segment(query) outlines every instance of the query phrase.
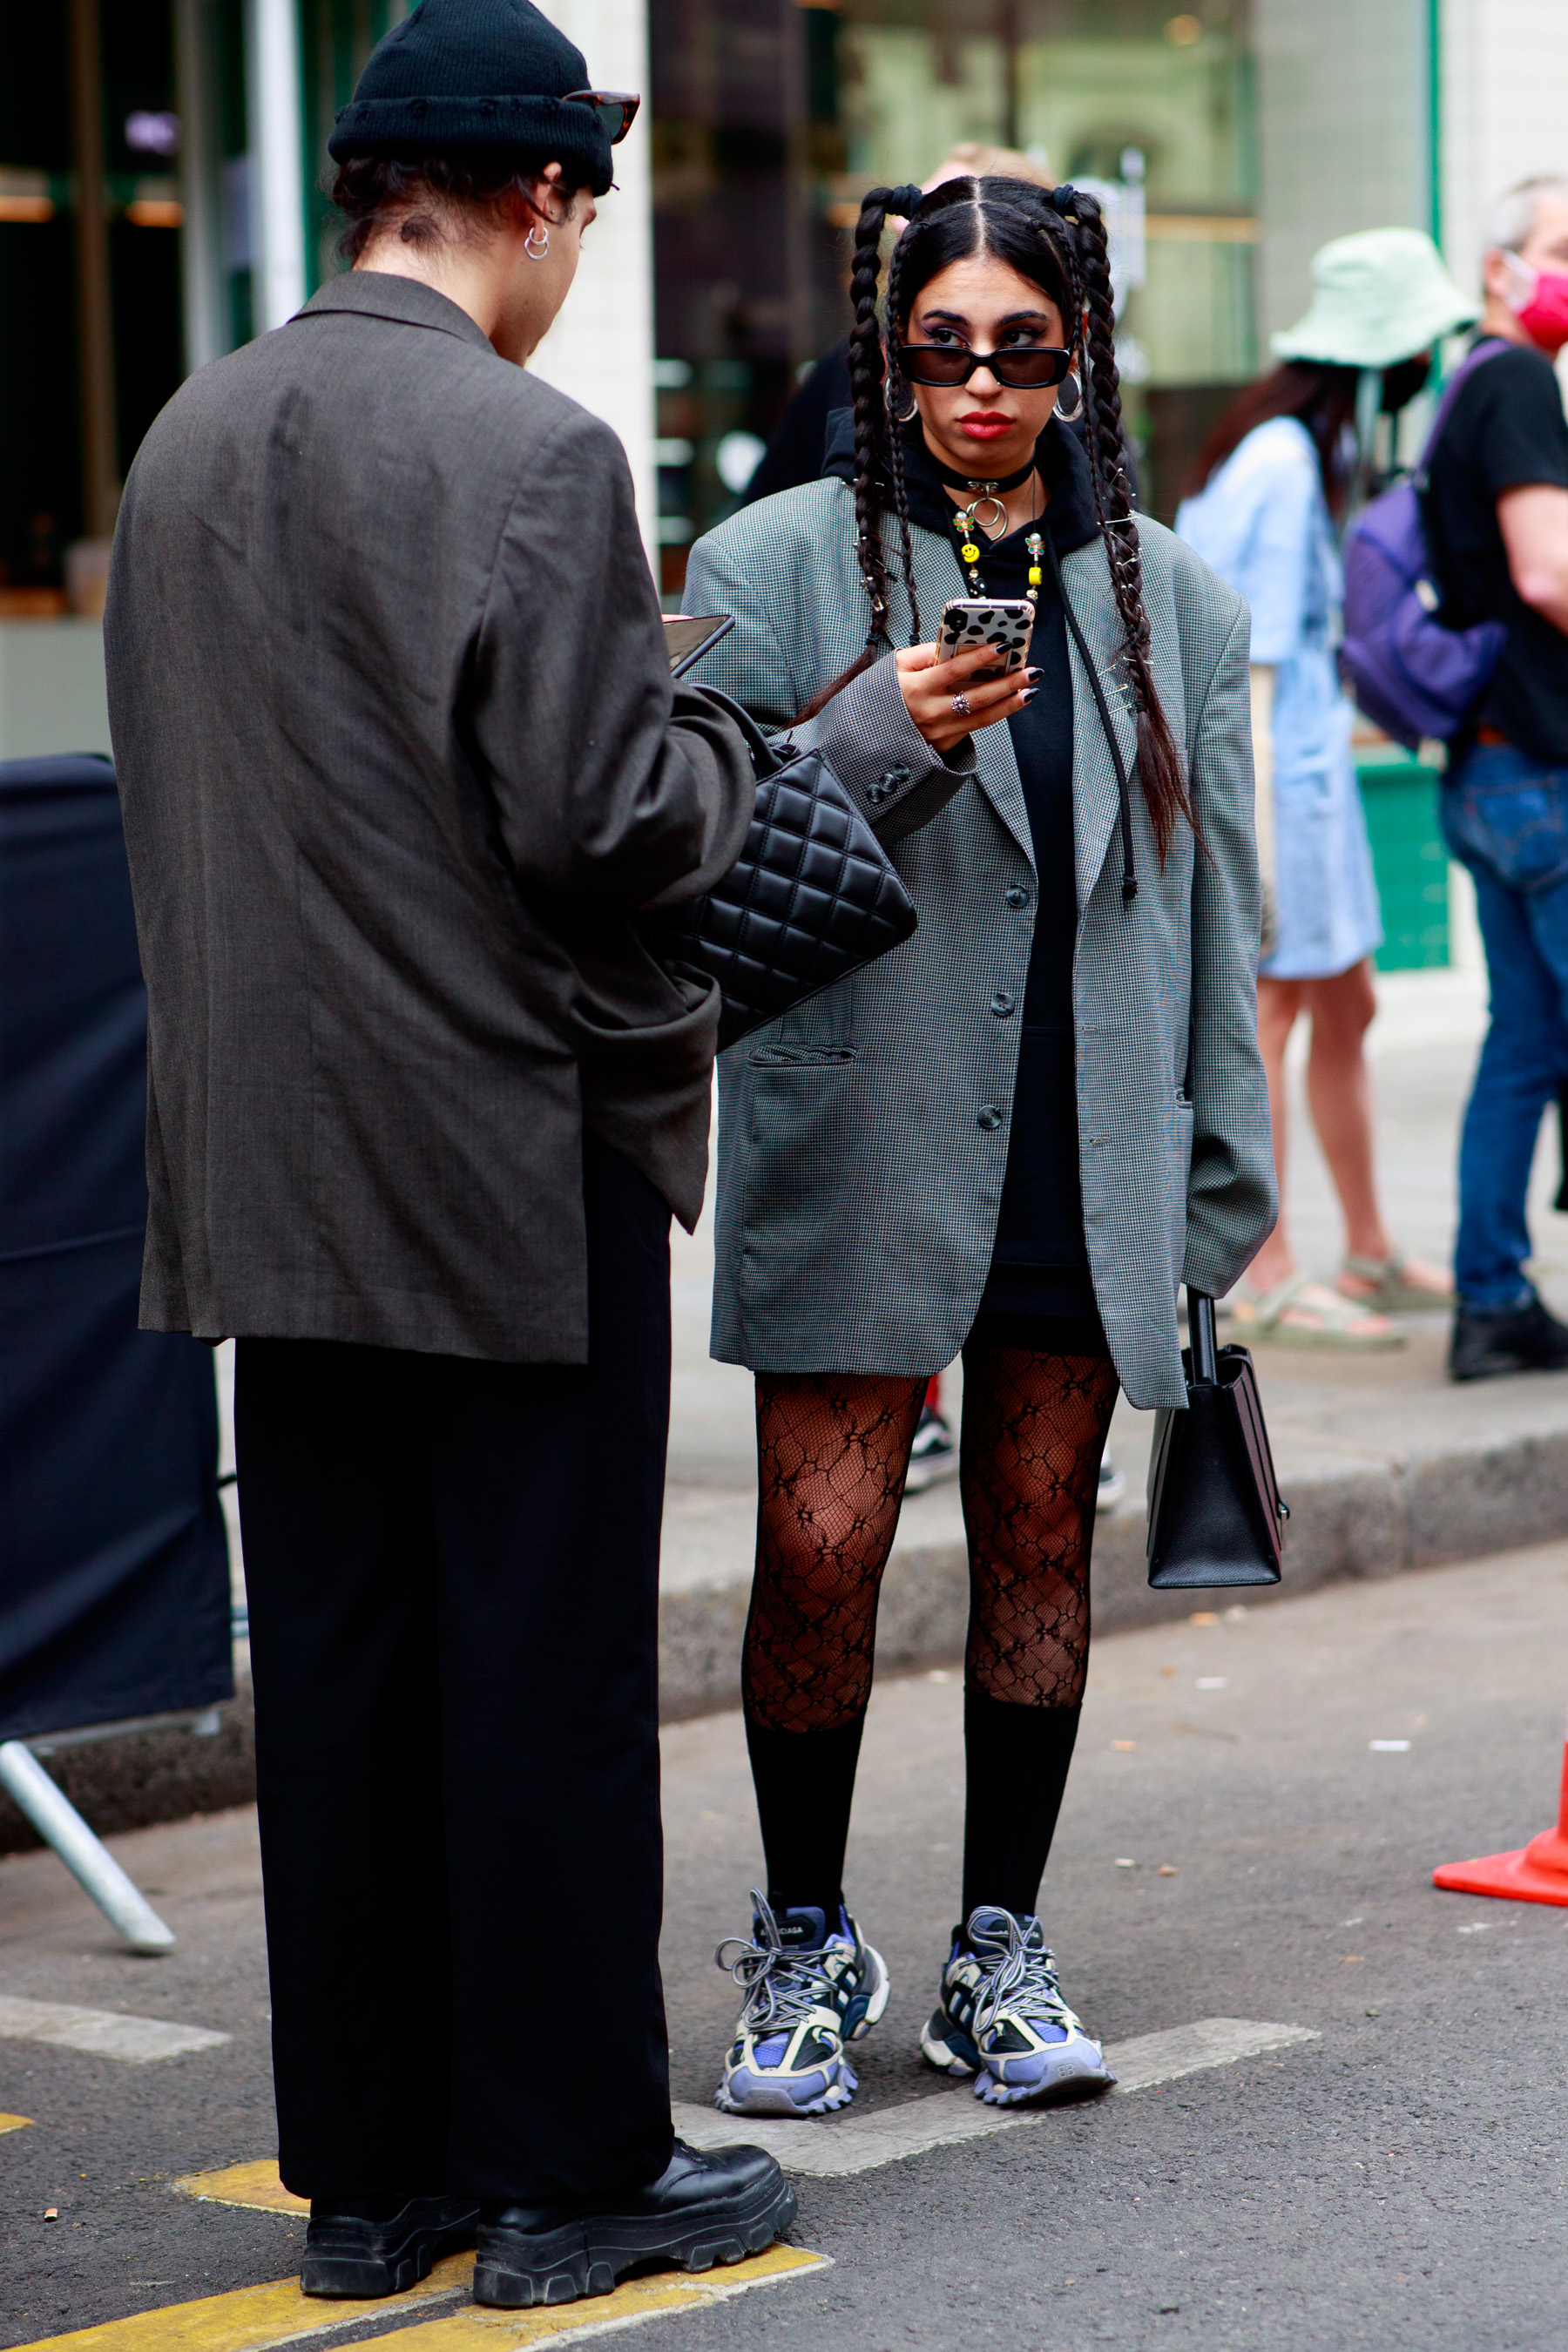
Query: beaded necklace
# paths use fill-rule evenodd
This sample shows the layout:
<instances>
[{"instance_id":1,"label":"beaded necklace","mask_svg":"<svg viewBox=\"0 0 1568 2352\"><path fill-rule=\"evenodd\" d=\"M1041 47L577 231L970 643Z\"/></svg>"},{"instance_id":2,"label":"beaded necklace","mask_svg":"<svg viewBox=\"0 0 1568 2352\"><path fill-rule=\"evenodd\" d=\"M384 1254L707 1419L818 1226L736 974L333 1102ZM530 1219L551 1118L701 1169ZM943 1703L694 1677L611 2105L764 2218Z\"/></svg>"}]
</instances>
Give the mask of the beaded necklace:
<instances>
[{"instance_id":1,"label":"beaded necklace","mask_svg":"<svg viewBox=\"0 0 1568 2352\"><path fill-rule=\"evenodd\" d=\"M979 494L965 509L955 511L952 520L959 545L958 551L972 590L980 597L987 594L978 569L981 555L976 520L978 506L988 503L997 508L1000 523L1006 523L1005 509L992 489L982 488ZM1037 529L1027 533L1025 543L1029 561L1026 576L1026 596L1032 611L1037 607L1042 579L1043 536Z\"/></svg>"}]
</instances>

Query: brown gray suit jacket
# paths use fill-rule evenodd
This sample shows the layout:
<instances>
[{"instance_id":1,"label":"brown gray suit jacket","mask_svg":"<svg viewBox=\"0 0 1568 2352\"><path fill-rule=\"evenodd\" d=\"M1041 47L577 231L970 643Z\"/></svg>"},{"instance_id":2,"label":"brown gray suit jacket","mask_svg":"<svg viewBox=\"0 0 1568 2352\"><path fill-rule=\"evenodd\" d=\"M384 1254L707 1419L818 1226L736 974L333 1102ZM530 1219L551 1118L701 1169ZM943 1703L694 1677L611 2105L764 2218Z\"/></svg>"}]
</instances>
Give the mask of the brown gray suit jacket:
<instances>
[{"instance_id":1,"label":"brown gray suit jacket","mask_svg":"<svg viewBox=\"0 0 1568 2352\"><path fill-rule=\"evenodd\" d=\"M741 737L710 703L672 685L623 451L608 427L499 356L468 316L426 286L378 273L339 278L287 325L193 376L153 425L131 471L116 540L106 635L110 711L150 1009L149 1216L142 1321L149 1328L334 1339L510 1360L581 1362L587 1352L581 1140L585 1129L636 1163L689 1226L702 1201L718 996L669 980L637 942L637 910L704 889L735 861L751 815L754 785Z\"/></svg>"}]
</instances>

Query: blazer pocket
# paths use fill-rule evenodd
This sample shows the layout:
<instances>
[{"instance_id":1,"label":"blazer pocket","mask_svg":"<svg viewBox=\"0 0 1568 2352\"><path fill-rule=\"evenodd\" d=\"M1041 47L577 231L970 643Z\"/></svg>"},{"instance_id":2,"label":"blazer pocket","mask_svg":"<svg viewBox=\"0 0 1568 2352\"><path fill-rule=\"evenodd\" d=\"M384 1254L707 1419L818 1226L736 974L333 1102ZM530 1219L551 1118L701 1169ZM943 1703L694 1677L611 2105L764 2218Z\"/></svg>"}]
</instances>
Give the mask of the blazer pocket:
<instances>
[{"instance_id":1,"label":"blazer pocket","mask_svg":"<svg viewBox=\"0 0 1568 2352\"><path fill-rule=\"evenodd\" d=\"M748 1057L754 1067L804 1067L834 1066L856 1059L853 1028L856 975L851 974L792 1008L774 1024L758 1033Z\"/></svg>"},{"instance_id":2,"label":"blazer pocket","mask_svg":"<svg viewBox=\"0 0 1568 2352\"><path fill-rule=\"evenodd\" d=\"M816 1265L832 1241L835 1216L841 1209L846 1169L867 1164L866 1103L852 1052L778 1057L752 1068L748 1082L741 1216L748 1252L774 1267L800 1270Z\"/></svg>"}]
</instances>

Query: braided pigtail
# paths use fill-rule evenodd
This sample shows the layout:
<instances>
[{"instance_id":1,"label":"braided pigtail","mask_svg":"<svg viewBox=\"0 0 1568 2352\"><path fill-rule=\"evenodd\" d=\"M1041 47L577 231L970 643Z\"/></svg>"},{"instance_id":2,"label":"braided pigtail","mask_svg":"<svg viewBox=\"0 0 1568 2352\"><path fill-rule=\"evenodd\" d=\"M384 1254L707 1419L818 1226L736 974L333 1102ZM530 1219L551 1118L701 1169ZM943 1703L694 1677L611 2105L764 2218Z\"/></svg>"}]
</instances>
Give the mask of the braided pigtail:
<instances>
[{"instance_id":1,"label":"braided pigtail","mask_svg":"<svg viewBox=\"0 0 1568 2352\"><path fill-rule=\"evenodd\" d=\"M1122 655L1137 712L1137 763L1163 866L1179 817L1199 832L1180 757L1160 699L1152 667L1150 625L1142 596L1141 551L1123 436L1119 379L1114 352L1114 304L1105 227L1099 204L1081 191L1064 186L1055 191L1051 203L1072 228L1068 242L1074 310L1073 336L1080 351L1086 431L1096 512L1123 634Z\"/></svg>"},{"instance_id":2,"label":"braided pigtail","mask_svg":"<svg viewBox=\"0 0 1568 2352\"><path fill-rule=\"evenodd\" d=\"M903 577L910 612L910 646L921 642L921 626L914 573L912 539L906 488L902 425L908 389L900 368L897 350L901 320L900 286L903 243L901 239L890 260L887 300L886 425L889 468L895 513L899 524Z\"/></svg>"},{"instance_id":3,"label":"braided pigtail","mask_svg":"<svg viewBox=\"0 0 1568 2352\"><path fill-rule=\"evenodd\" d=\"M863 199L857 225L850 282L855 319L849 340L849 369L853 406L855 473L854 494L858 535L858 558L869 604L868 637L860 656L797 713L797 723L814 718L837 692L877 660L879 644L890 644L888 630L888 580L879 524L883 472L884 356L877 308L882 232L889 211L903 207L894 203L919 192L880 186L869 190ZM905 522L905 562L910 563L908 528Z\"/></svg>"}]
</instances>

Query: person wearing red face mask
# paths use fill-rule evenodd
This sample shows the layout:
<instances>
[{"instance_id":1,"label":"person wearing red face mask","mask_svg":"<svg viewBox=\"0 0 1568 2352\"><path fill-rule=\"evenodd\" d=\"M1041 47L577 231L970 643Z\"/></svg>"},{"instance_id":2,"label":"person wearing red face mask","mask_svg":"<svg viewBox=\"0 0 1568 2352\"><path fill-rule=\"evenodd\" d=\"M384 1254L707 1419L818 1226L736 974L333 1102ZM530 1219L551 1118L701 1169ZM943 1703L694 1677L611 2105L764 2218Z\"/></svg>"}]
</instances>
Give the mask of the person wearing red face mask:
<instances>
[{"instance_id":1,"label":"person wearing red face mask","mask_svg":"<svg viewBox=\"0 0 1568 2352\"><path fill-rule=\"evenodd\" d=\"M1431 461L1425 517L1447 624L1461 628L1484 619L1504 623L1508 634L1489 685L1454 744L1441 799L1448 848L1473 874L1489 977L1491 1016L1462 1131L1456 1273L1458 1299L1449 1359L1457 1381L1568 1366L1568 1327L1551 1314L1529 1279L1526 1193L1542 1112L1568 1080L1568 424L1552 362L1568 339L1568 177L1525 180L1496 205L1484 265L1485 307L1477 337L1494 347L1459 393Z\"/></svg>"}]
</instances>

